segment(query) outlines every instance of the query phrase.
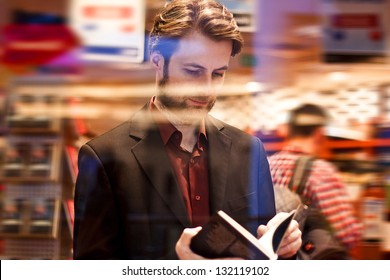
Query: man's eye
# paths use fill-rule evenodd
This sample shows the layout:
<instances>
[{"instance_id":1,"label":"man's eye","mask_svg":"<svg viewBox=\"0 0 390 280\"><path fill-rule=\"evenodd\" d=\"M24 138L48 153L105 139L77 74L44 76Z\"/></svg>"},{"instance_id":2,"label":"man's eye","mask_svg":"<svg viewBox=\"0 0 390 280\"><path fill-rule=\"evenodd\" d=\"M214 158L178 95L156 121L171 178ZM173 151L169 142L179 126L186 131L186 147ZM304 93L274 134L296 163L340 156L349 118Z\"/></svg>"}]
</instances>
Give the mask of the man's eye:
<instances>
[{"instance_id":1,"label":"man's eye","mask_svg":"<svg viewBox=\"0 0 390 280\"><path fill-rule=\"evenodd\" d=\"M199 77L202 73L201 71L197 70L195 70L185 69L185 72L190 75L194 77Z\"/></svg>"},{"instance_id":2,"label":"man's eye","mask_svg":"<svg viewBox=\"0 0 390 280\"><path fill-rule=\"evenodd\" d=\"M224 73L220 73L217 72L213 73L213 77L220 78L222 78L224 75Z\"/></svg>"}]
</instances>

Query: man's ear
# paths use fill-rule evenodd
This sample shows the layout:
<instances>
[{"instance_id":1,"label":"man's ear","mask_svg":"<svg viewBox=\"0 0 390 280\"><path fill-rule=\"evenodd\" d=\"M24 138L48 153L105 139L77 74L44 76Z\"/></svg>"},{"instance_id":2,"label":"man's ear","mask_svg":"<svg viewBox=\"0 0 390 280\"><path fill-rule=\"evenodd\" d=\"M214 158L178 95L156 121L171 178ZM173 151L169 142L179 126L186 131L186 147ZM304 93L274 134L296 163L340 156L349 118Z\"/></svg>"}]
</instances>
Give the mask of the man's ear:
<instances>
[{"instance_id":1,"label":"man's ear","mask_svg":"<svg viewBox=\"0 0 390 280\"><path fill-rule=\"evenodd\" d=\"M164 65L164 58L161 54L157 52L153 52L150 56L150 60L153 66L156 70L162 70Z\"/></svg>"}]
</instances>

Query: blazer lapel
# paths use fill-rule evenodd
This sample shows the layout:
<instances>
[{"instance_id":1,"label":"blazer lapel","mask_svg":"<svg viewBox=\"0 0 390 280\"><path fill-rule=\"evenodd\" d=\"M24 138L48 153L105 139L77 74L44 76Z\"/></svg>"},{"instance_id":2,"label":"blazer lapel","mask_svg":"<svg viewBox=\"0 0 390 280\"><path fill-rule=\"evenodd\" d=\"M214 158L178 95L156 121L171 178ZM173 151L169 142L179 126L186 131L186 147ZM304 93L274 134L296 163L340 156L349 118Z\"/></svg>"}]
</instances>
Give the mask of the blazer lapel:
<instances>
[{"instance_id":1,"label":"blazer lapel","mask_svg":"<svg viewBox=\"0 0 390 280\"><path fill-rule=\"evenodd\" d=\"M146 108L145 108L136 114L132 120L131 125L130 137L139 138L139 142L132 148L132 152L157 191L176 217L185 227L189 227L191 225L183 199L173 171L158 130L151 117Z\"/></svg>"},{"instance_id":2,"label":"blazer lapel","mask_svg":"<svg viewBox=\"0 0 390 280\"><path fill-rule=\"evenodd\" d=\"M226 188L226 179L227 181L231 143L231 138L222 133L221 130L224 128L223 123L209 116L206 120L207 131L207 135L209 142L209 147L210 155L209 153L210 187L209 185L210 193L210 199L211 203L210 207L211 213L213 213L221 209L225 200Z\"/></svg>"}]
</instances>

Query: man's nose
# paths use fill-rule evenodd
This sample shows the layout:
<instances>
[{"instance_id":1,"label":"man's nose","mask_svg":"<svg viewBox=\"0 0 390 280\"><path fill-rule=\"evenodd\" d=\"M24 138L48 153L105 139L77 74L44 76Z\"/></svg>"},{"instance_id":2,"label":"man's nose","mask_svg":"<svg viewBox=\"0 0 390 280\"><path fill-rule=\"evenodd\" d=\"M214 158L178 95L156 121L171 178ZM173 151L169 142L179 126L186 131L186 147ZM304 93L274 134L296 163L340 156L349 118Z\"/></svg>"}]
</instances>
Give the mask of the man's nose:
<instances>
[{"instance_id":1,"label":"man's nose","mask_svg":"<svg viewBox=\"0 0 390 280\"><path fill-rule=\"evenodd\" d=\"M206 77L205 76L200 85L200 94L205 95L214 95L217 90L219 84L211 77L209 76Z\"/></svg>"}]
</instances>

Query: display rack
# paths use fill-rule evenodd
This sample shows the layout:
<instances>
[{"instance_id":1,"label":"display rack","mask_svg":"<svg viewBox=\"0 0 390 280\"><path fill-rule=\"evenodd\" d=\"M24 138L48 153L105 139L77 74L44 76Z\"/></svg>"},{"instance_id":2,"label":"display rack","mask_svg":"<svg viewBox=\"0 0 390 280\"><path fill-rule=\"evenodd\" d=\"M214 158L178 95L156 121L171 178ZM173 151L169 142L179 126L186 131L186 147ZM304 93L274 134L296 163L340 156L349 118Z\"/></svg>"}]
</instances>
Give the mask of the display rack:
<instances>
[{"instance_id":1,"label":"display rack","mask_svg":"<svg viewBox=\"0 0 390 280\"><path fill-rule=\"evenodd\" d=\"M1 204L0 229L0 236L3 240L4 246L1 258L8 259L59 259L61 250L61 232L60 227L62 192L62 150L63 142L61 128L61 118L58 114L61 110L62 98L57 92L48 90L43 86L34 90L19 81L18 83L11 83L8 89L5 119L6 129L0 149L0 181L4 188Z\"/></svg>"}]
</instances>

